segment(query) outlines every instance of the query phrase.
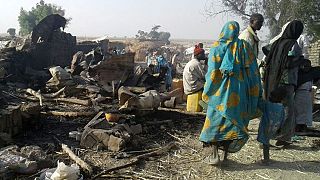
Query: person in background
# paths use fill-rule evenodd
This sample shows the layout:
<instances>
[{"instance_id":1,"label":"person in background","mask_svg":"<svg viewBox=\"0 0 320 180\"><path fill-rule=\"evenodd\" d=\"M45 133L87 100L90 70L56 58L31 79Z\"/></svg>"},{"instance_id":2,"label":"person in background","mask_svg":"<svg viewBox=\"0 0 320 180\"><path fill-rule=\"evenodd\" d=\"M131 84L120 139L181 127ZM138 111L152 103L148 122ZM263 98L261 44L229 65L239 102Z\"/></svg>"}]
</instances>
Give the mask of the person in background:
<instances>
[{"instance_id":1,"label":"person in background","mask_svg":"<svg viewBox=\"0 0 320 180\"><path fill-rule=\"evenodd\" d=\"M176 52L173 56L171 60L172 74L173 78L175 76L176 72L176 68L178 63L180 63L180 56L181 58L180 52Z\"/></svg>"},{"instance_id":2,"label":"person in background","mask_svg":"<svg viewBox=\"0 0 320 180\"><path fill-rule=\"evenodd\" d=\"M165 79L166 89L168 92L171 90L172 84L172 79L173 81L172 74L172 66L170 62L167 62L166 65L167 70Z\"/></svg>"},{"instance_id":3,"label":"person in background","mask_svg":"<svg viewBox=\"0 0 320 180\"><path fill-rule=\"evenodd\" d=\"M300 66L298 74L298 83L297 88L295 92L294 102L295 118L296 125L295 128L295 133L298 135L302 135L308 131L309 131L308 127L312 127L312 89L313 81L304 74L310 72L311 68L311 63L310 61L305 59L305 62Z\"/></svg>"},{"instance_id":4,"label":"person in background","mask_svg":"<svg viewBox=\"0 0 320 180\"><path fill-rule=\"evenodd\" d=\"M306 34L301 34L297 41L297 42L300 48L301 48L302 54L303 55L305 59L309 59L309 54L308 50L310 46L310 44L309 39Z\"/></svg>"},{"instance_id":5,"label":"person in background","mask_svg":"<svg viewBox=\"0 0 320 180\"><path fill-rule=\"evenodd\" d=\"M261 28L264 22L264 18L261 14L255 13L250 16L250 22L248 27L239 35L239 39L242 39L249 43L253 49L256 58L258 58L259 48L259 41L260 41L257 35L257 30L258 32Z\"/></svg>"},{"instance_id":6,"label":"person in background","mask_svg":"<svg viewBox=\"0 0 320 180\"><path fill-rule=\"evenodd\" d=\"M311 70L311 62L307 59L309 59L309 55L308 50L310 44L308 38L306 35L307 34L303 34L298 38L297 42L302 52L302 56L304 57L305 61L305 62L299 70L298 76L298 86L295 93L295 111L296 125L295 130L296 134L308 132L306 131L310 130L306 127L312 127L312 90L313 80L309 80L300 84L299 82L304 81L306 80L301 79L304 77L303 74Z\"/></svg>"},{"instance_id":7,"label":"person in background","mask_svg":"<svg viewBox=\"0 0 320 180\"><path fill-rule=\"evenodd\" d=\"M282 26L281 32L270 40L268 44L262 47L262 50L264 55L259 66L259 69L262 81L264 81L265 71L265 61L266 57L270 51L272 44L280 38L281 38L281 37L285 30L287 26L290 22L288 22Z\"/></svg>"},{"instance_id":8,"label":"person in background","mask_svg":"<svg viewBox=\"0 0 320 180\"><path fill-rule=\"evenodd\" d=\"M198 43L198 47L202 49L203 49L203 43L199 42L201 43Z\"/></svg>"},{"instance_id":9,"label":"person in background","mask_svg":"<svg viewBox=\"0 0 320 180\"><path fill-rule=\"evenodd\" d=\"M244 146L247 141L249 136L248 129L249 120L257 117L258 107L258 102L262 95L262 86L255 54L248 43L238 38L240 28L238 22L234 21L230 21L225 24L219 36L219 40L213 43L213 47L211 47L208 60L208 71L205 77L206 81L204 87L202 98L208 105L206 117L200 137L200 141L203 142L205 157L204 162L211 165L217 165L220 161L218 153L219 146L222 146L224 152L223 157L223 161L227 160L227 156L228 152L237 152Z\"/></svg>"},{"instance_id":10,"label":"person in background","mask_svg":"<svg viewBox=\"0 0 320 180\"><path fill-rule=\"evenodd\" d=\"M203 47L203 43L199 42L201 43L199 43L196 45L194 46L197 47L204 50ZM193 59L195 55L194 54L193 52L191 59Z\"/></svg>"},{"instance_id":11,"label":"person in background","mask_svg":"<svg viewBox=\"0 0 320 180\"><path fill-rule=\"evenodd\" d=\"M151 53L150 52L146 52L145 61L145 63L146 61L148 68L151 63Z\"/></svg>"},{"instance_id":12,"label":"person in background","mask_svg":"<svg viewBox=\"0 0 320 180\"><path fill-rule=\"evenodd\" d=\"M173 56L171 62L171 63L174 67L177 62L178 60L179 55L180 57L180 52L176 52Z\"/></svg>"},{"instance_id":13,"label":"person in background","mask_svg":"<svg viewBox=\"0 0 320 180\"><path fill-rule=\"evenodd\" d=\"M159 68L159 73L162 74L158 76L163 76L164 80L165 80L166 90L169 91L171 87L172 83L172 68L170 62L168 62L164 55L158 55L156 58L158 67L156 68Z\"/></svg>"},{"instance_id":14,"label":"person in background","mask_svg":"<svg viewBox=\"0 0 320 180\"><path fill-rule=\"evenodd\" d=\"M259 71L262 76L263 76L264 72L264 66L265 64L263 59L261 60L258 59L259 51L259 41L260 41L257 35L257 30L258 32L261 28L264 22L264 18L261 14L255 13L250 16L249 25L239 36L239 39L242 39L249 43L253 49L255 55L257 59L259 67Z\"/></svg>"},{"instance_id":15,"label":"person in background","mask_svg":"<svg viewBox=\"0 0 320 180\"><path fill-rule=\"evenodd\" d=\"M264 95L265 99L274 102L273 94L281 94L284 98L283 104L286 108L286 117L284 121L281 126L277 139L276 146L285 146L291 144L291 138L294 134L295 123L294 112L294 100L295 90L297 86L298 76L299 63L301 58L301 49L298 45L297 40L303 31L303 22L296 20L294 20L288 23L281 34L280 38L273 42L265 60L266 64L266 68L264 80Z\"/></svg>"},{"instance_id":16,"label":"person in background","mask_svg":"<svg viewBox=\"0 0 320 180\"><path fill-rule=\"evenodd\" d=\"M113 55L117 55L117 47L114 47L113 50Z\"/></svg>"},{"instance_id":17,"label":"person in background","mask_svg":"<svg viewBox=\"0 0 320 180\"><path fill-rule=\"evenodd\" d=\"M157 59L157 62L159 70L162 69L166 70L165 71L165 80L166 90L169 91L171 87L172 83L172 68L170 64L165 57L166 55L166 53L163 54L165 55L158 55L156 59Z\"/></svg>"},{"instance_id":18,"label":"person in background","mask_svg":"<svg viewBox=\"0 0 320 180\"><path fill-rule=\"evenodd\" d=\"M122 49L120 54L122 55L126 54L126 50L124 48Z\"/></svg>"},{"instance_id":19,"label":"person in background","mask_svg":"<svg viewBox=\"0 0 320 180\"><path fill-rule=\"evenodd\" d=\"M159 67L159 68L165 66L166 66L167 62L166 58L162 55L159 55L155 58L157 59L157 63Z\"/></svg>"},{"instance_id":20,"label":"person in background","mask_svg":"<svg viewBox=\"0 0 320 180\"><path fill-rule=\"evenodd\" d=\"M147 66L152 70L152 74L157 73L161 72L160 71L160 67L158 63L157 58L158 51L154 51L151 56L151 53L148 54L147 59Z\"/></svg>"},{"instance_id":21,"label":"person in background","mask_svg":"<svg viewBox=\"0 0 320 180\"><path fill-rule=\"evenodd\" d=\"M190 95L198 92L202 90L204 86L205 80L205 73L206 73L200 61L205 59L205 53L203 49L202 49L197 45L196 44L194 51L194 58L191 59L186 65L183 72L183 82L184 92L186 95Z\"/></svg>"},{"instance_id":22,"label":"person in background","mask_svg":"<svg viewBox=\"0 0 320 180\"><path fill-rule=\"evenodd\" d=\"M120 55L121 51L118 47L116 50L116 54L119 55Z\"/></svg>"}]
</instances>

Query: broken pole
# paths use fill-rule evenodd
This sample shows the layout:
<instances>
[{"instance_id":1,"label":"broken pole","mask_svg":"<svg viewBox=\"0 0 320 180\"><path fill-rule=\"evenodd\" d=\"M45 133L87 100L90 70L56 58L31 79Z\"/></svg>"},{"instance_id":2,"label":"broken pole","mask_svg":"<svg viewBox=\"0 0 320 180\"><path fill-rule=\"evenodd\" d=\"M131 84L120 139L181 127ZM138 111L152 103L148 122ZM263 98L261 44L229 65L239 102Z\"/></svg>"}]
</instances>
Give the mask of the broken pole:
<instances>
[{"instance_id":1,"label":"broken pole","mask_svg":"<svg viewBox=\"0 0 320 180\"><path fill-rule=\"evenodd\" d=\"M61 144L62 150L69 155L69 157L73 160L82 168L88 171L90 175L92 172L93 171L91 166L85 162L83 160L73 153L73 151L65 144Z\"/></svg>"}]
</instances>

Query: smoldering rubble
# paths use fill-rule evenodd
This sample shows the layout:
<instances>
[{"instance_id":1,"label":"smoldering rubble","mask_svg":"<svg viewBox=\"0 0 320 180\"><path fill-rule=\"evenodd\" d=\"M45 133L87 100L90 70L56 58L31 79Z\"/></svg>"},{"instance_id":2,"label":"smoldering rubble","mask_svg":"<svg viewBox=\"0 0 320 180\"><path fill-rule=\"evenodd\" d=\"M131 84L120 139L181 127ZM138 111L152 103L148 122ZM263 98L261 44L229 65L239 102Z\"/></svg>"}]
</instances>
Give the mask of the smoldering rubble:
<instances>
[{"instance_id":1,"label":"smoldering rubble","mask_svg":"<svg viewBox=\"0 0 320 180\"><path fill-rule=\"evenodd\" d=\"M136 162L152 156L156 156L166 153L176 145L165 141L164 147L149 150L144 154L144 149L154 145L145 141L143 136L155 126L169 123L172 127L172 120L157 120L152 118L154 113L160 109L163 113L172 114L167 108L179 111L178 106L185 101L181 79L174 79L170 92L165 87L165 74L152 74L144 61L147 53L155 51L165 54L167 59L178 53L183 54L185 48L180 45L165 45L169 42L132 40L128 41L110 41L105 38L95 41L77 41L77 37L63 31L59 28L65 26L65 20L58 16L49 16L40 22L34 29L30 36L8 39L5 47L0 49L0 104L1 108L0 123L0 149L0 177L6 179L17 177L38 177L43 178L56 172L63 167L83 177L97 177L106 171L105 167L92 163L86 163L74 149L83 150L115 153L110 157L125 158L131 163L133 154L127 152L134 151L141 155L134 158ZM75 163L78 167L61 164L62 160L68 164ZM53 152L61 150L65 154L58 155ZM181 66L179 72L175 77L181 77ZM178 117L186 116L182 114Z\"/></svg>"}]
</instances>

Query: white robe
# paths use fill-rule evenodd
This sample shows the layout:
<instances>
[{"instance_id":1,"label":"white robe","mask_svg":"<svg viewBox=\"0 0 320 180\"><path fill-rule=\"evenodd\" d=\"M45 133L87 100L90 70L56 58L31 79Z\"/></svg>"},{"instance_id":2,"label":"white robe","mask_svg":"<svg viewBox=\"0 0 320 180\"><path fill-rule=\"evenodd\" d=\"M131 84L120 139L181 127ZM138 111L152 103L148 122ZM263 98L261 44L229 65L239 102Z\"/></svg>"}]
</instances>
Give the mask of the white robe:
<instances>
[{"instance_id":1,"label":"white robe","mask_svg":"<svg viewBox=\"0 0 320 180\"><path fill-rule=\"evenodd\" d=\"M192 60L187 63L184 69L183 74L183 81L184 93L187 95L194 93L202 89L204 85L205 81L205 69L201 63L196 59L193 58Z\"/></svg>"}]
</instances>

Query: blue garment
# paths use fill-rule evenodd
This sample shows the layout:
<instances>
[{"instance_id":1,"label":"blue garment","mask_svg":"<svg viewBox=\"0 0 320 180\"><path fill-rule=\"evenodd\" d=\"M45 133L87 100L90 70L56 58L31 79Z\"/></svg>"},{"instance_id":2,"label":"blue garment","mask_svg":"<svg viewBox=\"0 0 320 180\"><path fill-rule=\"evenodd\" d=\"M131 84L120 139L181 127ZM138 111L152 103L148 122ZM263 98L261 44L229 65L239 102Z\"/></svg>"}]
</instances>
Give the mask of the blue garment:
<instances>
[{"instance_id":1,"label":"blue garment","mask_svg":"<svg viewBox=\"0 0 320 180\"><path fill-rule=\"evenodd\" d=\"M166 89L169 90L171 89L172 83L172 68L170 63L167 63L166 65L167 69L165 81L166 83Z\"/></svg>"},{"instance_id":2,"label":"blue garment","mask_svg":"<svg viewBox=\"0 0 320 180\"><path fill-rule=\"evenodd\" d=\"M149 68L151 64L152 66L153 64L152 73L159 73L160 71L160 70L157 57L155 56L148 56L147 59L147 64Z\"/></svg>"},{"instance_id":3,"label":"blue garment","mask_svg":"<svg viewBox=\"0 0 320 180\"><path fill-rule=\"evenodd\" d=\"M172 70L171 66L167 61L162 55L161 55L157 57L158 66L159 72L161 67L166 68L167 72L166 70L165 80L166 86L167 91L171 86L172 82Z\"/></svg>"},{"instance_id":4,"label":"blue garment","mask_svg":"<svg viewBox=\"0 0 320 180\"><path fill-rule=\"evenodd\" d=\"M262 110L263 114L259 125L258 134L257 140L262 143L266 145L270 145L269 144L270 139L274 139L279 134L279 130L281 127L285 119L285 111L284 106L280 103L272 103L268 101L264 101L264 102L259 104L261 105L258 107Z\"/></svg>"},{"instance_id":5,"label":"blue garment","mask_svg":"<svg viewBox=\"0 0 320 180\"><path fill-rule=\"evenodd\" d=\"M230 152L236 152L245 144L248 138L248 132L247 127L250 119L257 117L259 112L257 106L262 93L262 89L259 71L255 55L251 46L243 40L238 39L239 31L239 24L233 20L225 24L219 36L219 40L215 42L210 50L208 61L208 71L206 75L206 81L204 88L202 99L209 104L208 105L207 116L200 136L200 140L207 143L231 140L232 142L228 150Z\"/></svg>"},{"instance_id":6,"label":"blue garment","mask_svg":"<svg viewBox=\"0 0 320 180\"><path fill-rule=\"evenodd\" d=\"M160 72L160 67L166 67L167 61L162 55L160 55L156 58L158 63L157 66L157 71Z\"/></svg>"}]
</instances>

